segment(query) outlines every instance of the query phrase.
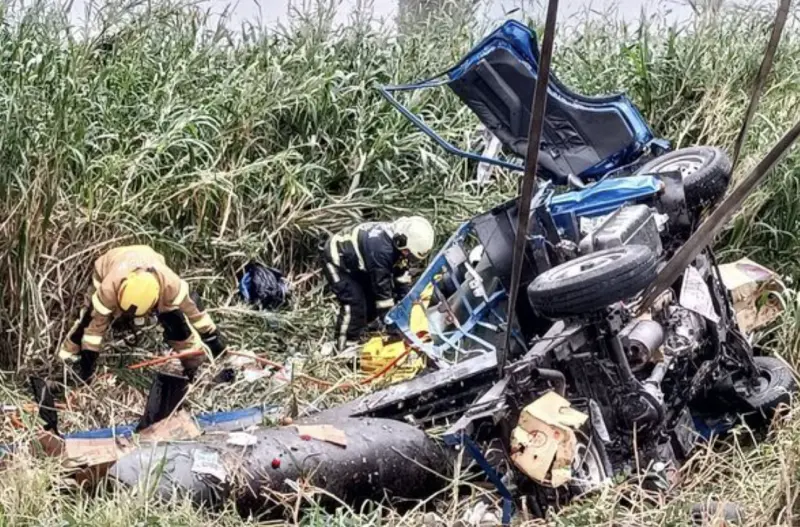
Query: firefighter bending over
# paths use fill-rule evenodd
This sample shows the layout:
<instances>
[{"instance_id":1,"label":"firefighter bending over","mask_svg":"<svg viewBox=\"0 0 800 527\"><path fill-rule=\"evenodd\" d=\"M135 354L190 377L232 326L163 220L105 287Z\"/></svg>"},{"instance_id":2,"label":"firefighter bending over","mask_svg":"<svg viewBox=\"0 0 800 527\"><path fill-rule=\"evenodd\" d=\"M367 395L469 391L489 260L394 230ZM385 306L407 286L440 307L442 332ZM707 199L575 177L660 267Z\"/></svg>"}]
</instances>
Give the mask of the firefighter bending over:
<instances>
[{"instance_id":1,"label":"firefighter bending over","mask_svg":"<svg viewBox=\"0 0 800 527\"><path fill-rule=\"evenodd\" d=\"M359 341L368 326L380 325L385 314L408 293L412 284L410 265L423 260L433 248L434 232L432 226L425 218L414 216L400 218L393 222L365 223L339 233L327 241L323 248L324 274L329 285L341 306L336 324L336 337L339 350Z\"/></svg>"},{"instance_id":2,"label":"firefighter bending over","mask_svg":"<svg viewBox=\"0 0 800 527\"><path fill-rule=\"evenodd\" d=\"M77 374L87 383L92 377L105 333L113 321L120 320L130 322L155 313L163 329L164 338L174 352L200 351L207 347L215 358L225 350L225 344L213 321L206 312L198 295L189 291L188 284L167 266L163 256L146 245L113 248L94 262L92 294L79 319L70 331L58 354L61 359L70 363L78 362ZM192 379L197 369L205 359L205 352L196 356L181 359L161 369L164 373L183 374Z\"/></svg>"}]
</instances>

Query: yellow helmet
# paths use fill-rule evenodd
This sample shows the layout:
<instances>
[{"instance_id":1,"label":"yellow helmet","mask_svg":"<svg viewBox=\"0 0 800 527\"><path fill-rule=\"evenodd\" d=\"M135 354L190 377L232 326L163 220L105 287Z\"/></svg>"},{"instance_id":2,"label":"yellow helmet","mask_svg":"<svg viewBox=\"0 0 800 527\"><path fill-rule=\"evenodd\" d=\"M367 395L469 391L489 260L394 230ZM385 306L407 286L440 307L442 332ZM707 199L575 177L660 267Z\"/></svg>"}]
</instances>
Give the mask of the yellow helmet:
<instances>
[{"instance_id":1,"label":"yellow helmet","mask_svg":"<svg viewBox=\"0 0 800 527\"><path fill-rule=\"evenodd\" d=\"M131 308L135 308L134 315L140 317L146 315L156 304L160 295L160 285L157 279L153 273L145 270L138 270L129 274L122 283L118 295L118 301L120 309L124 312L128 312Z\"/></svg>"}]
</instances>

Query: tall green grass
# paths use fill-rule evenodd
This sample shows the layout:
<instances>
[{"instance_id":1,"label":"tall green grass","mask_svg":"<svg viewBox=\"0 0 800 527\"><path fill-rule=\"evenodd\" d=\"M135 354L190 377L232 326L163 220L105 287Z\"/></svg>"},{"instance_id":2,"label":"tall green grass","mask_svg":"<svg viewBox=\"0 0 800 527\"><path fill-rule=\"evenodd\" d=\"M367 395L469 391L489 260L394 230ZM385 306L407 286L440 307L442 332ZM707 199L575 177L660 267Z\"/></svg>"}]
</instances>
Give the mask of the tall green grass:
<instances>
[{"instance_id":1,"label":"tall green grass","mask_svg":"<svg viewBox=\"0 0 800 527\"><path fill-rule=\"evenodd\" d=\"M2 295L0 357L7 366L53 351L83 295L91 259L113 245L138 241L156 245L176 269L216 278L198 282L200 289L231 290L233 271L253 255L294 273L310 269L321 235L362 218L385 218L415 209L433 218L445 230L480 206L481 197L462 189L466 168L442 157L376 94L373 83L400 80L439 69L462 50L467 34L458 13L446 21L448 29L432 39L412 35L399 39L363 23L333 31L330 25L333 11L321 5L314 13L296 16L287 27L273 32L250 30L234 35L222 27L208 28L206 14L194 7L164 2L147 9L123 9L92 39L80 39L68 30L64 14L44 4L32 4L0 28L0 113L3 117L0 148L3 169L0 181L0 259ZM456 108L442 98L424 96L413 103L417 109L452 115ZM459 136L465 118L455 118L450 136Z\"/></svg>"},{"instance_id":2,"label":"tall green grass","mask_svg":"<svg viewBox=\"0 0 800 527\"><path fill-rule=\"evenodd\" d=\"M66 14L43 2L5 11L0 36L0 111L4 125L0 131L0 335L0 360L6 368L48 361L82 300L92 258L117 243L152 242L217 306L230 302L235 272L249 256L257 256L300 277L302 289L319 281L304 274L315 268L316 244L327 231L361 219L387 218L411 210L431 216L443 237L459 220L500 200L515 187L510 178L486 192L470 184L473 167L444 154L379 97L372 84L412 80L439 71L460 56L485 29L469 9L446 3L446 14L402 26L402 34L359 15L344 27L332 27L333 5L317 4L313 12L297 12L286 27L265 31L249 27L237 32L211 25L202 9L164 1L146 9L135 4L109 3L91 19L90 37L69 29ZM569 85L587 94L627 91L657 132L677 145L712 144L730 147L737 132L771 21L770 12L728 10L677 28L651 18L629 27L608 19L586 21L579 30L559 33L555 72ZM793 153L741 212L721 243L725 258L750 254L793 277L797 275L797 155ZM796 30L789 26L745 149L743 170L791 123L798 98L798 44ZM441 91L414 96L408 103L449 138L464 144L474 131L475 121L452 97ZM324 334L319 317L278 318L247 332L249 340L275 349L272 333ZM236 338L243 333L233 320L231 331Z\"/></svg>"},{"instance_id":3,"label":"tall green grass","mask_svg":"<svg viewBox=\"0 0 800 527\"><path fill-rule=\"evenodd\" d=\"M37 2L4 11L0 39L0 158L3 168L0 174L0 359L7 368L51 355L82 299L92 258L113 245L137 241L154 244L210 298L226 302L234 285L234 275L248 257L257 256L294 274L312 270L320 237L346 223L415 211L432 217L443 235L462 219L508 195L511 181L483 194L469 184L474 168L444 154L378 97L373 84L411 80L437 72L460 56L482 31L470 8L448 5L447 13L399 34L360 15L342 28L331 25L334 5L320 4L311 12L296 13L286 26L271 31L248 27L236 32L208 24L207 14L198 7L166 1L145 8L134 4L110 4L91 20L90 38L69 28L66 15L48 4ZM768 12L725 12L690 27L670 28L652 19L633 29L606 21L586 23L580 32L558 35L556 73L577 90L591 94L626 89L658 133L682 145L702 143L731 146L743 114L750 80L757 66L770 21ZM797 180L792 156L742 213L725 239L731 256L749 253L789 273L796 273ZM781 47L772 80L753 125L743 166L748 166L791 121L798 96L800 46L791 30ZM415 96L409 104L452 139L463 143L473 134L476 121L442 90Z\"/></svg>"}]
</instances>

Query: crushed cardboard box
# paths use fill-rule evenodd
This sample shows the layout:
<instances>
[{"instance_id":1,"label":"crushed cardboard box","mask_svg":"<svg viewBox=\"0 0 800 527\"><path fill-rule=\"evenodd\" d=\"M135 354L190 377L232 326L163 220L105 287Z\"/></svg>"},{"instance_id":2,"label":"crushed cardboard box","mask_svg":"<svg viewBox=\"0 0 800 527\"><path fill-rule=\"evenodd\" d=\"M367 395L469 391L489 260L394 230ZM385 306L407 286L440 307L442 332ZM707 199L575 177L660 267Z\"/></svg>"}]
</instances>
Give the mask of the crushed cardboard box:
<instances>
[{"instance_id":1,"label":"crushed cardboard box","mask_svg":"<svg viewBox=\"0 0 800 527\"><path fill-rule=\"evenodd\" d=\"M720 265L719 270L724 285L731 295L739 326L745 332L750 332L765 327L779 317L783 309L779 295L785 289L775 272L747 258L743 258L735 262Z\"/></svg>"},{"instance_id":2,"label":"crushed cardboard box","mask_svg":"<svg viewBox=\"0 0 800 527\"><path fill-rule=\"evenodd\" d=\"M187 440L199 437L202 433L192 417L184 410L182 410L163 420L157 422L145 429L141 431L139 436L141 440L154 442L167 441Z\"/></svg>"},{"instance_id":3,"label":"crushed cardboard box","mask_svg":"<svg viewBox=\"0 0 800 527\"><path fill-rule=\"evenodd\" d=\"M556 487L566 484L571 480L571 465L577 449L577 439L574 431L582 426L588 419L587 415L572 408L569 401L552 391L545 394L524 408L521 414L517 425L512 432L511 446L513 463L524 473L541 484Z\"/></svg>"},{"instance_id":4,"label":"crushed cardboard box","mask_svg":"<svg viewBox=\"0 0 800 527\"><path fill-rule=\"evenodd\" d=\"M90 439L78 438L71 438L63 439L49 432L43 432L37 439L35 444L46 456L63 458L63 466L72 472L72 477L78 485L88 484L93 485L103 478L111 466L134 448L132 442L127 438L120 436L108 438L94 438Z\"/></svg>"},{"instance_id":5,"label":"crushed cardboard box","mask_svg":"<svg viewBox=\"0 0 800 527\"><path fill-rule=\"evenodd\" d=\"M79 485L88 484L93 485L100 481L112 465L135 448L133 441L128 437L120 436L105 438L61 438L49 432L45 432L39 435L33 447L46 456L62 458L64 467L72 472L72 476ZM187 412L181 411L170 417L156 423L139 434L139 438L144 441L169 441L193 439L201 435L201 431Z\"/></svg>"}]
</instances>

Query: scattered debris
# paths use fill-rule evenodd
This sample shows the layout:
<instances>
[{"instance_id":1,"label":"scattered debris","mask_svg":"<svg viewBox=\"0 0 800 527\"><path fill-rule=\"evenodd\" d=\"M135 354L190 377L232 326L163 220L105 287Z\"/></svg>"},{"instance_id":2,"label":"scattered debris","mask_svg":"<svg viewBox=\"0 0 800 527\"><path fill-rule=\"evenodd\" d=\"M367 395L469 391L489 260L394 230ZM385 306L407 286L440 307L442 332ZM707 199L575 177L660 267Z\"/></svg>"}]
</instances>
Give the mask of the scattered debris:
<instances>
[{"instance_id":1,"label":"scattered debris","mask_svg":"<svg viewBox=\"0 0 800 527\"><path fill-rule=\"evenodd\" d=\"M244 370L242 374L242 378L247 382L255 382L271 376L272 372L266 368L264 369L248 369Z\"/></svg>"},{"instance_id":2,"label":"scattered debris","mask_svg":"<svg viewBox=\"0 0 800 527\"><path fill-rule=\"evenodd\" d=\"M336 349L336 343L332 341L328 341L323 344L320 349L320 355L324 357L332 356Z\"/></svg>"},{"instance_id":3,"label":"scattered debris","mask_svg":"<svg viewBox=\"0 0 800 527\"><path fill-rule=\"evenodd\" d=\"M720 321L720 317L714 312L714 306L710 291L699 271L691 265L684 274L680 295L680 304L687 309L705 318L716 325Z\"/></svg>"},{"instance_id":4,"label":"scattered debris","mask_svg":"<svg viewBox=\"0 0 800 527\"><path fill-rule=\"evenodd\" d=\"M414 377L426 367L424 357L410 348L407 343L401 340L395 340L385 337L374 337L367 342L361 351L360 362L361 370L366 374L374 374L381 371L387 370L384 376L388 383L393 383L409 379Z\"/></svg>"},{"instance_id":5,"label":"scattered debris","mask_svg":"<svg viewBox=\"0 0 800 527\"><path fill-rule=\"evenodd\" d=\"M481 500L476 503L461 514L460 518L455 522L454 527L494 527L502 524L500 512L494 509L486 502Z\"/></svg>"},{"instance_id":6,"label":"scattered debris","mask_svg":"<svg viewBox=\"0 0 800 527\"><path fill-rule=\"evenodd\" d=\"M197 474L204 474L212 476L221 482L225 482L227 476L227 472L220 459L220 454L215 451L196 449L193 453L193 461L191 471Z\"/></svg>"},{"instance_id":7,"label":"scattered debris","mask_svg":"<svg viewBox=\"0 0 800 527\"><path fill-rule=\"evenodd\" d=\"M158 422L145 429L141 430L139 436L141 440L157 442L162 441L190 440L198 437L203 434L188 412L182 410Z\"/></svg>"},{"instance_id":8,"label":"scattered debris","mask_svg":"<svg viewBox=\"0 0 800 527\"><path fill-rule=\"evenodd\" d=\"M32 446L36 449L48 456L62 458L64 467L69 470L70 476L79 485L93 485L97 483L104 477L111 466L135 448L129 439L121 436L95 439L85 438L73 438L63 439L49 432L45 432L39 435Z\"/></svg>"},{"instance_id":9,"label":"scattered debris","mask_svg":"<svg viewBox=\"0 0 800 527\"><path fill-rule=\"evenodd\" d=\"M228 444L240 446L252 446L258 443L258 439L254 435L244 432L231 432L228 436L226 443Z\"/></svg>"},{"instance_id":10,"label":"scattered debris","mask_svg":"<svg viewBox=\"0 0 800 527\"><path fill-rule=\"evenodd\" d=\"M588 419L587 415L571 408L569 401L551 391L540 397L523 409L517 427L513 430L511 439L512 461L521 471L542 485L558 487L569 482L571 478L571 464L576 452L577 440L574 431L580 428Z\"/></svg>"},{"instance_id":11,"label":"scattered debris","mask_svg":"<svg viewBox=\"0 0 800 527\"><path fill-rule=\"evenodd\" d=\"M257 357L256 357L255 353L249 350L241 350L243 351L238 351L234 354L230 353L226 355L224 361L226 366L235 369L246 369L250 367L258 367Z\"/></svg>"}]
</instances>

